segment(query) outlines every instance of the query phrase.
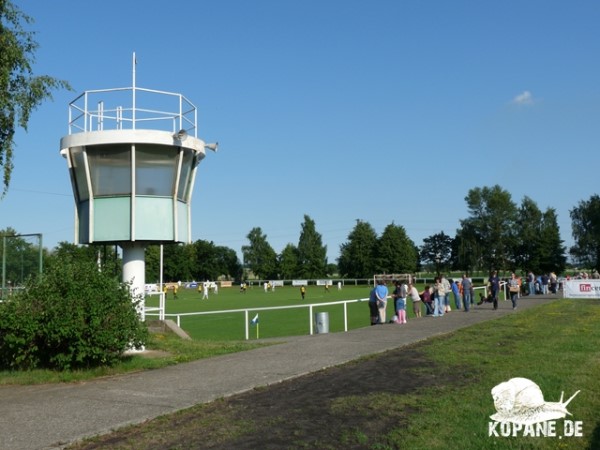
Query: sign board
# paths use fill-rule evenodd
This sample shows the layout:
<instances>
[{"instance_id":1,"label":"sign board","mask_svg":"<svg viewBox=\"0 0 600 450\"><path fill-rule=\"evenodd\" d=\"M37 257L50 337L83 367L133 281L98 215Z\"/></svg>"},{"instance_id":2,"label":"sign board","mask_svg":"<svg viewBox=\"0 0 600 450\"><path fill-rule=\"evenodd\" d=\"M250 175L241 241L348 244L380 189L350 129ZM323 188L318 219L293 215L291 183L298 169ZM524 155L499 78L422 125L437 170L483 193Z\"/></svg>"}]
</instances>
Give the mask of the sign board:
<instances>
[{"instance_id":1,"label":"sign board","mask_svg":"<svg viewBox=\"0 0 600 450\"><path fill-rule=\"evenodd\" d=\"M600 298L600 279L579 279L575 280L563 281L563 290L565 298Z\"/></svg>"}]
</instances>

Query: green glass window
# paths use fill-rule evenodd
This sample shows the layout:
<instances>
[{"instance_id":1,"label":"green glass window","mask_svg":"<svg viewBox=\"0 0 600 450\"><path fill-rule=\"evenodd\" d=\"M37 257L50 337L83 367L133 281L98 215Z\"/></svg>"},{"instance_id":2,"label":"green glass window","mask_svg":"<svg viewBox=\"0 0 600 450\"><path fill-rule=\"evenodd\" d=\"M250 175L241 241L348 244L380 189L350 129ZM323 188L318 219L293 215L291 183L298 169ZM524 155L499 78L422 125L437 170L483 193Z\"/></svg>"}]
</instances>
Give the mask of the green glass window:
<instances>
[{"instance_id":1,"label":"green glass window","mask_svg":"<svg viewBox=\"0 0 600 450\"><path fill-rule=\"evenodd\" d=\"M97 197L108 196L131 195L131 145L123 144L118 145L112 144L108 145L88 146L86 150L88 157L88 161L90 168L91 180L93 195Z\"/></svg>"},{"instance_id":2,"label":"green glass window","mask_svg":"<svg viewBox=\"0 0 600 450\"><path fill-rule=\"evenodd\" d=\"M178 188L177 195L178 200L182 201L187 202L189 198L189 191L192 173L195 162L194 156L194 152L189 149L184 149L183 154L183 158Z\"/></svg>"},{"instance_id":3,"label":"green glass window","mask_svg":"<svg viewBox=\"0 0 600 450\"><path fill-rule=\"evenodd\" d=\"M77 197L79 201L84 201L89 199L89 194L88 185L85 167L85 156L83 152L83 147L75 147L71 149L72 172L77 193Z\"/></svg>"},{"instance_id":4,"label":"green glass window","mask_svg":"<svg viewBox=\"0 0 600 450\"><path fill-rule=\"evenodd\" d=\"M178 148L156 145L136 145L136 195L165 196L173 196L174 192L177 166Z\"/></svg>"}]
</instances>

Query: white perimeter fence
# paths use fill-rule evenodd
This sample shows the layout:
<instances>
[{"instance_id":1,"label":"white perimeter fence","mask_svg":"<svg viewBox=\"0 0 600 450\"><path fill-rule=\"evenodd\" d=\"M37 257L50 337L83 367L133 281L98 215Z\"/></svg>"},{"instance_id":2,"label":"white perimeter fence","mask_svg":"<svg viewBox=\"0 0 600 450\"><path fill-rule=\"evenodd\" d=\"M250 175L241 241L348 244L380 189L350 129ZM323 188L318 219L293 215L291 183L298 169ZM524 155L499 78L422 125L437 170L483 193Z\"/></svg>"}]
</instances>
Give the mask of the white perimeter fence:
<instances>
[{"instance_id":1,"label":"white perimeter fence","mask_svg":"<svg viewBox=\"0 0 600 450\"><path fill-rule=\"evenodd\" d=\"M160 292L161 306L148 308L145 309L145 316L158 316L160 321L166 318L174 318L178 326L181 327L181 318L184 317L223 314L238 313L243 314L245 326L245 339L249 341L250 313L258 313L261 311L266 311L303 308L308 308L309 335L314 335L314 323L313 308L318 307L337 305L343 305L344 331L348 331L348 322L347 305L351 303L368 302L368 298L321 303L294 305L287 306L248 308L229 310L211 311L169 314L164 314L164 296ZM509 298L507 291L507 282L501 283L501 290L504 295L504 301ZM483 290L485 298L487 295L487 286L474 287L474 291ZM471 303L475 303L476 298L473 298Z\"/></svg>"}]
</instances>

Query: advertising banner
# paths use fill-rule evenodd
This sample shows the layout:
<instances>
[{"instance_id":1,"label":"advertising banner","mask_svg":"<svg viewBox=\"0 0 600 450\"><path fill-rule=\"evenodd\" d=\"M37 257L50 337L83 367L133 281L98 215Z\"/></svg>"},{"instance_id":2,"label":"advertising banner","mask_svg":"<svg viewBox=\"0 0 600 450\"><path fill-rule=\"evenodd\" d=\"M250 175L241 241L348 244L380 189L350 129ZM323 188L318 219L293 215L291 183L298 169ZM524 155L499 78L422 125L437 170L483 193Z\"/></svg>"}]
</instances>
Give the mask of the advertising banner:
<instances>
[{"instance_id":1,"label":"advertising banner","mask_svg":"<svg viewBox=\"0 0 600 450\"><path fill-rule=\"evenodd\" d=\"M600 298L600 279L579 279L577 280L569 280L563 282L564 296L566 298Z\"/></svg>"}]
</instances>

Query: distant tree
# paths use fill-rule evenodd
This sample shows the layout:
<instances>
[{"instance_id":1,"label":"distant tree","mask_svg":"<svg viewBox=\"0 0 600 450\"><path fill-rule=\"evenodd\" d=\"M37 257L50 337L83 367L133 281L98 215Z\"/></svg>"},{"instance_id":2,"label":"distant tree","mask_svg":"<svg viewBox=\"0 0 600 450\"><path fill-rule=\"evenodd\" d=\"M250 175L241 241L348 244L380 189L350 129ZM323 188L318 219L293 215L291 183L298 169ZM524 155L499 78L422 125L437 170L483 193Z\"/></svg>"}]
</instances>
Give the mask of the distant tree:
<instances>
[{"instance_id":1,"label":"distant tree","mask_svg":"<svg viewBox=\"0 0 600 450\"><path fill-rule=\"evenodd\" d=\"M219 266L220 275L230 280L241 280L243 272L243 269L235 250L225 246L216 246L216 263L218 268Z\"/></svg>"},{"instance_id":2,"label":"distant tree","mask_svg":"<svg viewBox=\"0 0 600 450\"><path fill-rule=\"evenodd\" d=\"M536 273L562 272L566 266L566 250L560 237L560 231L555 210L549 207L545 212L541 211L533 200L525 196L519 208L515 226L517 241L515 245L513 258L515 270L519 268L524 272L531 270Z\"/></svg>"},{"instance_id":3,"label":"distant tree","mask_svg":"<svg viewBox=\"0 0 600 450\"><path fill-rule=\"evenodd\" d=\"M328 277L332 277L338 275L339 275L339 270L337 264L333 263L328 263L326 268L327 274Z\"/></svg>"},{"instance_id":4,"label":"distant tree","mask_svg":"<svg viewBox=\"0 0 600 450\"><path fill-rule=\"evenodd\" d=\"M56 79L46 75L33 76L32 66L35 59L34 55L38 47L37 43L34 39L34 33L24 29L24 24L31 24L34 20L22 12L10 0L2 0L0 4L0 167L3 171L3 187L1 197L5 195L8 189L13 168L14 136L17 126L27 130L30 115L44 100L52 98L51 91L60 88L71 89L66 81Z\"/></svg>"},{"instance_id":5,"label":"distant tree","mask_svg":"<svg viewBox=\"0 0 600 450\"><path fill-rule=\"evenodd\" d=\"M452 242L452 266L453 270L458 270L469 274L474 270L479 269L481 266L483 252L474 229L470 224L464 224L461 228L457 230L456 235Z\"/></svg>"},{"instance_id":6,"label":"distant tree","mask_svg":"<svg viewBox=\"0 0 600 450\"><path fill-rule=\"evenodd\" d=\"M518 210L518 214L515 222L518 239L514 249L514 265L513 269L519 268L526 272L530 270L536 273L540 272L542 254L540 254L542 213L536 203L530 198L525 195Z\"/></svg>"},{"instance_id":7,"label":"distant tree","mask_svg":"<svg viewBox=\"0 0 600 450\"><path fill-rule=\"evenodd\" d=\"M262 231L260 227L256 227L251 230L247 236L249 244L242 247L242 251L246 267L250 269L257 277L262 279L277 278L278 274L277 254L268 242L267 237Z\"/></svg>"},{"instance_id":8,"label":"distant tree","mask_svg":"<svg viewBox=\"0 0 600 450\"><path fill-rule=\"evenodd\" d=\"M279 256L279 266L282 278L285 279L292 279L300 276L299 265L298 251L297 247L290 243L288 243Z\"/></svg>"},{"instance_id":9,"label":"distant tree","mask_svg":"<svg viewBox=\"0 0 600 450\"><path fill-rule=\"evenodd\" d=\"M452 249L453 239L442 231L442 232L435 234L423 239L423 244L420 250L420 254L421 260L430 264L435 268L436 273L438 273L449 268L452 254Z\"/></svg>"},{"instance_id":10,"label":"distant tree","mask_svg":"<svg viewBox=\"0 0 600 450\"><path fill-rule=\"evenodd\" d=\"M198 240L190 244L168 244L163 246L163 278L164 282L199 280L216 280L221 277L229 279L241 279L242 266L234 250L224 246L216 246L213 242ZM151 282L158 282L160 273L160 245L151 245L146 248L146 281Z\"/></svg>"},{"instance_id":11,"label":"distant tree","mask_svg":"<svg viewBox=\"0 0 600 450\"><path fill-rule=\"evenodd\" d=\"M220 275L226 270L218 259L218 249L213 243L205 240L197 240L192 244L195 250L194 273L192 279L201 281L210 280L217 280Z\"/></svg>"},{"instance_id":12,"label":"distant tree","mask_svg":"<svg viewBox=\"0 0 600 450\"><path fill-rule=\"evenodd\" d=\"M353 278L371 278L376 271L377 267L375 259L375 253L378 240L376 232L368 222L357 220L357 224L350 233L347 242L340 245L340 255L338 259L338 267L341 276L345 276Z\"/></svg>"},{"instance_id":13,"label":"distant tree","mask_svg":"<svg viewBox=\"0 0 600 450\"><path fill-rule=\"evenodd\" d=\"M45 257L45 266L50 267L56 264L62 264L66 262L70 262L75 264L82 263L80 264L91 262L96 264L99 268L111 271L114 276L120 277L122 272L121 267L121 262L114 247L110 245L79 245L62 241Z\"/></svg>"},{"instance_id":14,"label":"distant tree","mask_svg":"<svg viewBox=\"0 0 600 450\"><path fill-rule=\"evenodd\" d=\"M575 244L570 249L570 253L576 261L585 267L600 270L600 195L594 194L587 200L580 201L579 204L570 211L570 215L572 223L572 233Z\"/></svg>"},{"instance_id":15,"label":"distant tree","mask_svg":"<svg viewBox=\"0 0 600 450\"><path fill-rule=\"evenodd\" d=\"M170 243L163 245L163 281L168 282L181 281L194 279L195 275L195 268L196 260L195 247L191 245Z\"/></svg>"},{"instance_id":16,"label":"distant tree","mask_svg":"<svg viewBox=\"0 0 600 450\"><path fill-rule=\"evenodd\" d=\"M301 231L297 248L298 252L298 263L299 275L304 278L312 279L322 277L326 274L327 256L327 247L322 244L322 236L316 230L315 222L308 215L304 215L304 221L301 226Z\"/></svg>"},{"instance_id":17,"label":"distant tree","mask_svg":"<svg viewBox=\"0 0 600 450\"><path fill-rule=\"evenodd\" d=\"M415 244L408 236L404 227L393 224L387 225L377 242L375 256L377 272L386 273L412 273L416 271L418 260L418 254L415 250Z\"/></svg>"},{"instance_id":18,"label":"distant tree","mask_svg":"<svg viewBox=\"0 0 600 450\"><path fill-rule=\"evenodd\" d=\"M160 245L148 245L145 249L145 279L147 283L158 283L160 280Z\"/></svg>"},{"instance_id":19,"label":"distant tree","mask_svg":"<svg viewBox=\"0 0 600 450\"><path fill-rule=\"evenodd\" d=\"M566 269L566 249L560 237L560 230L555 209L549 207L543 215L540 233L541 239L540 251L541 257L540 271L544 273L549 273L553 271L561 273Z\"/></svg>"},{"instance_id":20,"label":"distant tree","mask_svg":"<svg viewBox=\"0 0 600 450\"><path fill-rule=\"evenodd\" d=\"M481 263L486 270L497 269L503 269L508 264L515 246L516 239L514 227L517 216L517 207L513 202L510 193L496 185L492 187L475 188L470 190L465 198L470 215L469 217L461 221L462 228L468 230L468 234L473 244L477 245L477 250L481 255Z\"/></svg>"}]
</instances>

